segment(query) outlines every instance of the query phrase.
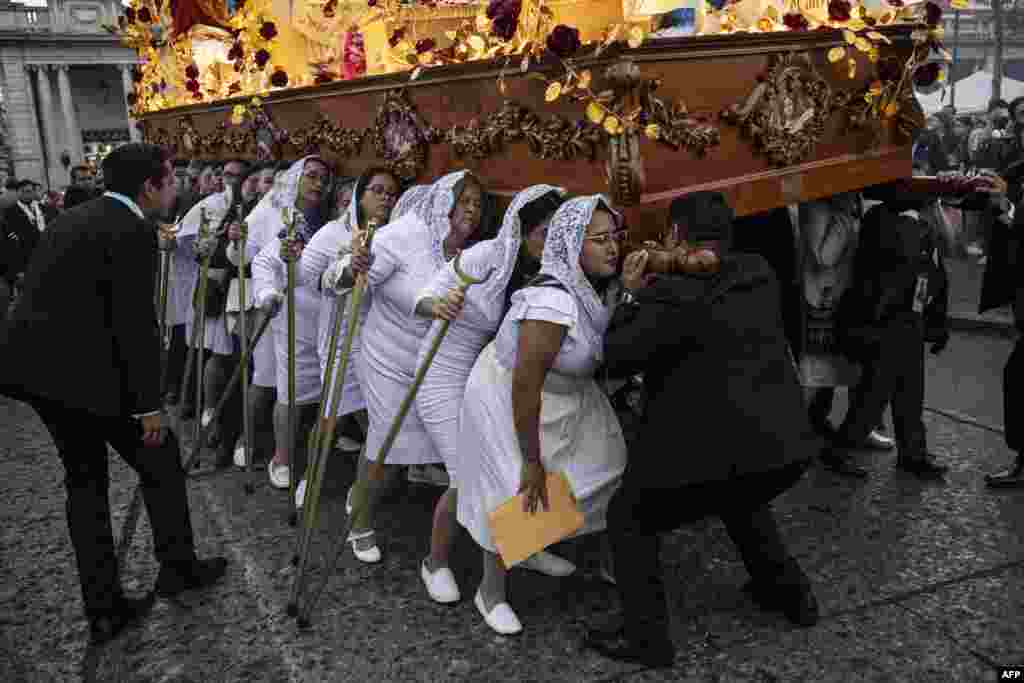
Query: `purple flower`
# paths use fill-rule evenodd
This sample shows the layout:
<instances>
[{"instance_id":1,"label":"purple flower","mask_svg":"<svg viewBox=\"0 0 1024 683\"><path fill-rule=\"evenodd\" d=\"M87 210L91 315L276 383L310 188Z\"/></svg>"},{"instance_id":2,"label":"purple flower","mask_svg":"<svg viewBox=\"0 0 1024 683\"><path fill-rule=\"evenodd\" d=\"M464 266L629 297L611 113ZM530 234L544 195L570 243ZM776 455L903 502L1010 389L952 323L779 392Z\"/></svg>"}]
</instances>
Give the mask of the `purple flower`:
<instances>
[{"instance_id":1,"label":"purple flower","mask_svg":"<svg viewBox=\"0 0 1024 683\"><path fill-rule=\"evenodd\" d=\"M547 48L554 54L563 59L572 57L581 47L581 43L578 29L563 25L556 26L547 39Z\"/></svg>"}]
</instances>

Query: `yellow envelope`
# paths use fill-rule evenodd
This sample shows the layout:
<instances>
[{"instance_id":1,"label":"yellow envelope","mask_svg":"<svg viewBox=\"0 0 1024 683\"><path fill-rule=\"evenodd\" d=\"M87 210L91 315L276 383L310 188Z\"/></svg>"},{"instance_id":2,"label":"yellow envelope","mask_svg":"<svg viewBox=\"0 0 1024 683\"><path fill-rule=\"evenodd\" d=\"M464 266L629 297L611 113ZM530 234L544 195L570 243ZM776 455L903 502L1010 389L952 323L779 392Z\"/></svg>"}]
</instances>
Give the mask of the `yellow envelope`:
<instances>
[{"instance_id":1,"label":"yellow envelope","mask_svg":"<svg viewBox=\"0 0 1024 683\"><path fill-rule=\"evenodd\" d=\"M506 567L511 567L549 546L571 536L583 526L584 518L578 508L568 480L562 472L548 473L546 482L549 506L547 511L540 507L534 515L523 511L524 496L520 494L510 499L489 514L490 527L499 554Z\"/></svg>"}]
</instances>

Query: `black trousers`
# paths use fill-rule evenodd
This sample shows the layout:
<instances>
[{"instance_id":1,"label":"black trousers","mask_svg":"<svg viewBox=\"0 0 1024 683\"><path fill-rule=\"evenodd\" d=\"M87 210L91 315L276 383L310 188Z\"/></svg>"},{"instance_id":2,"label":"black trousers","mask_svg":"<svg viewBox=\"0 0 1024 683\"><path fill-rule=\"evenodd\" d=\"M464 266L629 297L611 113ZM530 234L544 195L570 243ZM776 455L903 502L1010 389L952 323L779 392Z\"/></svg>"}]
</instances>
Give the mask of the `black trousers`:
<instances>
[{"instance_id":1,"label":"black trousers","mask_svg":"<svg viewBox=\"0 0 1024 683\"><path fill-rule=\"evenodd\" d=\"M157 449L143 446L141 423L130 417L107 418L65 408L61 403L44 399L33 399L31 403L52 436L65 469L66 506L67 522L75 552L86 614L91 617L113 608L121 591L109 507L108 443L138 474L154 540L155 554L160 563L172 565L195 560L193 536L178 443L173 433L168 432L163 445Z\"/></svg>"},{"instance_id":2,"label":"black trousers","mask_svg":"<svg viewBox=\"0 0 1024 683\"><path fill-rule=\"evenodd\" d=\"M881 420L886 406L890 403L896 441L902 457L922 457L926 452L926 434L923 418L924 384L924 346L923 331L919 319L909 317L888 322L882 331L881 340L863 359L861 381L850 393L849 409L839 432L841 440L850 445L861 445Z\"/></svg>"},{"instance_id":3,"label":"black trousers","mask_svg":"<svg viewBox=\"0 0 1024 683\"><path fill-rule=\"evenodd\" d=\"M1008 447L1020 454L1024 453L1024 337L1018 337L1017 341L1004 369L1003 384L1005 439Z\"/></svg>"},{"instance_id":4,"label":"black trousers","mask_svg":"<svg viewBox=\"0 0 1024 683\"><path fill-rule=\"evenodd\" d=\"M630 487L628 478L611 500L608 515L608 529L612 548L614 569L623 604L626 634L632 642L656 648L669 646L669 620L660 560L660 534L711 515L721 517L753 580L766 584L801 585L808 580L786 549L770 506L770 501L795 484L806 470L806 463L799 463L770 472L748 475L725 481L673 488L655 489Z\"/></svg>"},{"instance_id":5,"label":"black trousers","mask_svg":"<svg viewBox=\"0 0 1024 683\"><path fill-rule=\"evenodd\" d=\"M186 326L182 324L171 327L171 335L164 380L163 393L172 392L181 394L187 350L186 333Z\"/></svg>"}]
</instances>

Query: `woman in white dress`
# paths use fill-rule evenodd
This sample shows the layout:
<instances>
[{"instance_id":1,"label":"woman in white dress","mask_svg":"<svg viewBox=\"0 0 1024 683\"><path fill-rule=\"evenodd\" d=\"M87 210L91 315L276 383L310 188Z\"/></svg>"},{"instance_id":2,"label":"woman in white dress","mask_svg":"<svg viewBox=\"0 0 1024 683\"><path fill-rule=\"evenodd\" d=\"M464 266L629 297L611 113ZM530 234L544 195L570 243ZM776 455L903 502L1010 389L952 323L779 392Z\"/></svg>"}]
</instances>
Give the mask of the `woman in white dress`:
<instances>
[{"instance_id":1,"label":"woman in white dress","mask_svg":"<svg viewBox=\"0 0 1024 683\"><path fill-rule=\"evenodd\" d=\"M384 490L398 466L441 463L442 459L429 436L414 405L407 413L387 458L381 481L370 477L367 461L376 462L385 438L414 379L420 343L430 328L430 321L413 315L419 293L478 230L481 211L482 189L478 181L465 170L444 176L419 195L406 214L381 231L373 240L369 259L365 249L355 248L352 265L355 273L366 272L373 302L364 327L358 374L369 416L369 427L359 476L349 495L349 502L355 513L349 541L357 558L365 562L378 562L381 558L373 527L373 518L380 492Z\"/></svg>"},{"instance_id":2,"label":"woman in white dress","mask_svg":"<svg viewBox=\"0 0 1024 683\"><path fill-rule=\"evenodd\" d=\"M277 401L274 409L275 453L268 466L271 485L281 489L289 487L290 466L301 467L306 440L299 436L308 432L315 423L321 388L319 359L317 349L320 297L314 286L296 286L295 295L296 334L295 339L296 400L297 407L296 433L288 435L288 338L287 309L281 317L276 314L285 306L286 264L282 256L298 260L302 248L323 224L327 209L324 203L325 191L330 185L330 171L326 163L318 157L306 157L293 165L280 180L276 190L279 209L269 212L258 225L260 241L271 235L253 261L254 292L257 307L274 318L271 324L275 357L275 378ZM282 211L298 218L298 242L290 246L283 240L287 230ZM299 456L294 463L289 461L285 443L292 443L292 454Z\"/></svg>"},{"instance_id":3,"label":"woman in white dress","mask_svg":"<svg viewBox=\"0 0 1024 683\"><path fill-rule=\"evenodd\" d=\"M452 263L442 269L421 293L415 310L419 316L438 319L420 344L417 367L422 365L444 319L452 322L416 396L416 408L436 449L443 458L451 483L438 502L434 514L430 555L422 562L420 573L429 595L438 603L453 603L460 599L459 589L449 566L449 553L456 529L458 419L467 380L480 351L491 341L504 316L511 290L518 289L539 270L548 221L563 201L566 190L548 185L534 185L517 194L506 211L500 232L495 239L478 243L460 254L460 268L469 276L487 281L468 289L464 296L458 289L459 280ZM575 570L571 563L552 556L548 558L530 558L545 573L564 575Z\"/></svg>"},{"instance_id":4,"label":"woman in white dress","mask_svg":"<svg viewBox=\"0 0 1024 683\"><path fill-rule=\"evenodd\" d=\"M488 521L489 513L519 492L524 492L528 512L547 504L546 471L562 471L567 477L586 521L579 534L604 530L608 502L618 486L626 461L626 447L615 412L593 377L602 355L602 339L611 314L598 295L618 272L619 219L601 195L571 199L560 207L551 220L539 278L512 296L512 303L495 340L481 352L467 383L459 421L458 460L458 519L484 551L484 577L474 601L489 627L502 634L518 633L523 627L506 600L506 570L497 554Z\"/></svg>"},{"instance_id":5,"label":"woman in white dress","mask_svg":"<svg viewBox=\"0 0 1024 683\"><path fill-rule=\"evenodd\" d=\"M298 282L302 285L311 284L321 290L319 319L318 350L322 382L327 383L326 400L329 405L321 406L321 415L327 414L338 371L347 328L347 300L353 284L350 267L353 236L366 230L370 220L375 220L381 226L387 224L399 190L399 181L391 172L379 167L365 172L356 182L345 214L321 228L303 250L298 265ZM337 413L338 417L353 415L365 433L368 426L365 400L355 371L361 352L361 329L353 340ZM343 298L341 324L336 344L336 366L331 380L326 377L326 366L330 351L330 337L335 326L339 297ZM365 296L358 314L361 322L365 322L370 306L370 296ZM303 478L297 490L297 505L301 502L305 487Z\"/></svg>"}]
</instances>

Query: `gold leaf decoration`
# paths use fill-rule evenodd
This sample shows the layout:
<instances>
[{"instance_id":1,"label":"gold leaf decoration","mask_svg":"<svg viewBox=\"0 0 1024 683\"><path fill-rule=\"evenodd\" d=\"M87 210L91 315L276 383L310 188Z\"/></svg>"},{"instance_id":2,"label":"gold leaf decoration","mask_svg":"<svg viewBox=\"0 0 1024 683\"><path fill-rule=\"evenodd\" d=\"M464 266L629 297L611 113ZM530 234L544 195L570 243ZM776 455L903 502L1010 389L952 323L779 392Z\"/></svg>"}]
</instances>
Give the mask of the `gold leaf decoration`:
<instances>
[{"instance_id":1,"label":"gold leaf decoration","mask_svg":"<svg viewBox=\"0 0 1024 683\"><path fill-rule=\"evenodd\" d=\"M545 92L545 101L550 103L556 101L562 95L562 85L558 82L552 82L547 88Z\"/></svg>"},{"instance_id":2,"label":"gold leaf decoration","mask_svg":"<svg viewBox=\"0 0 1024 683\"><path fill-rule=\"evenodd\" d=\"M615 116L608 116L604 121L603 125L606 131L610 135L619 135L622 131L621 121Z\"/></svg>"},{"instance_id":3,"label":"gold leaf decoration","mask_svg":"<svg viewBox=\"0 0 1024 683\"><path fill-rule=\"evenodd\" d=\"M585 70L578 75L579 82L579 86L581 89L585 89L589 88L592 80L592 74L590 70Z\"/></svg>"},{"instance_id":4,"label":"gold leaf decoration","mask_svg":"<svg viewBox=\"0 0 1024 683\"><path fill-rule=\"evenodd\" d=\"M845 29L842 31L843 37L847 44L853 46L856 42L857 36L851 30Z\"/></svg>"},{"instance_id":5,"label":"gold leaf decoration","mask_svg":"<svg viewBox=\"0 0 1024 683\"><path fill-rule=\"evenodd\" d=\"M835 63L843 59L846 55L846 48L838 46L829 50L827 56L829 63Z\"/></svg>"},{"instance_id":6,"label":"gold leaf decoration","mask_svg":"<svg viewBox=\"0 0 1024 683\"><path fill-rule=\"evenodd\" d=\"M656 124L650 124L645 127L645 135L651 140L658 140L661 134L660 127Z\"/></svg>"},{"instance_id":7,"label":"gold leaf decoration","mask_svg":"<svg viewBox=\"0 0 1024 683\"><path fill-rule=\"evenodd\" d=\"M848 65L848 78L852 79L855 77L857 69L857 61L853 58L849 58L847 63Z\"/></svg>"},{"instance_id":8,"label":"gold leaf decoration","mask_svg":"<svg viewBox=\"0 0 1024 683\"><path fill-rule=\"evenodd\" d=\"M591 102L586 109L586 116L593 124L601 124L605 118L605 111L600 105L595 102Z\"/></svg>"}]
</instances>

